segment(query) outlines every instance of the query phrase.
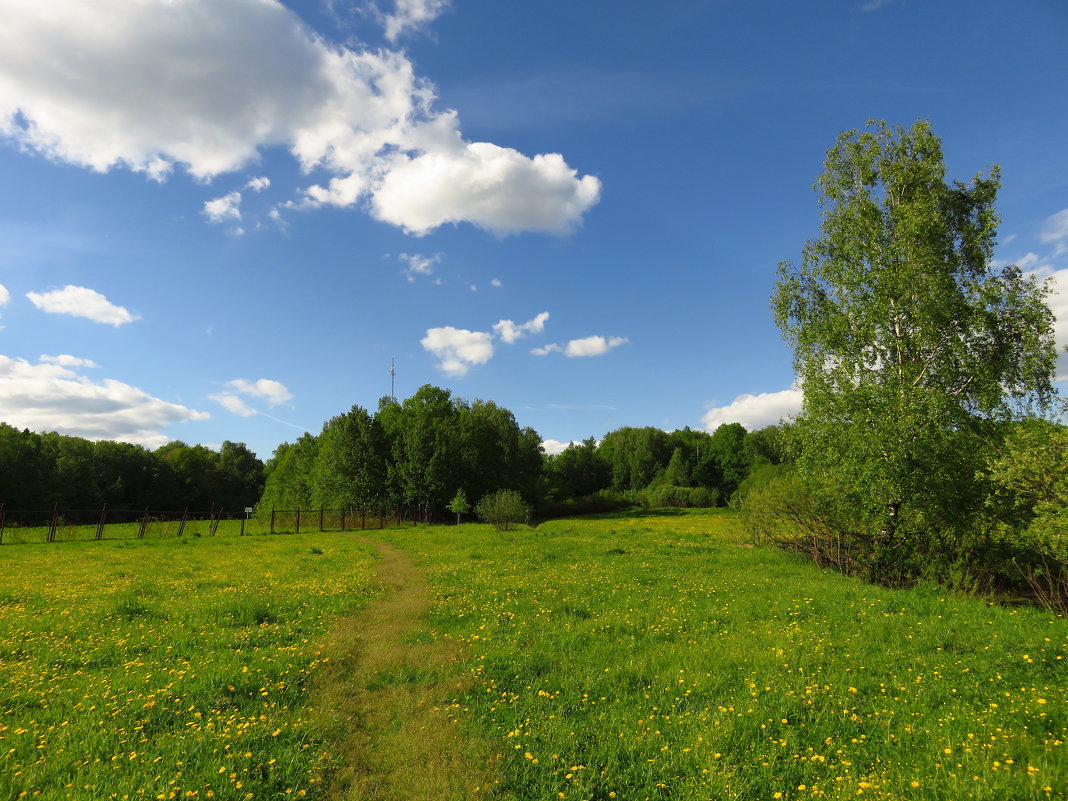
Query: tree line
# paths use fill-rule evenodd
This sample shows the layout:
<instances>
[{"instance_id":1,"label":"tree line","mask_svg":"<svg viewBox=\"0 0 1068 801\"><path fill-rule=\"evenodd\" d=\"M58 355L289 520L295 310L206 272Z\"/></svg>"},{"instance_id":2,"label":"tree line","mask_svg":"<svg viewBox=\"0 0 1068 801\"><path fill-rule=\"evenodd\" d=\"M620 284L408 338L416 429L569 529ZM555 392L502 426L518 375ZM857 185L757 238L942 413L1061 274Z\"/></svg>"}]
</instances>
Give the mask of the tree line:
<instances>
[{"instance_id":1,"label":"tree line","mask_svg":"<svg viewBox=\"0 0 1068 801\"><path fill-rule=\"evenodd\" d=\"M218 451L174 441L154 450L129 443L91 440L54 433L37 433L0 423L0 501L8 510L99 509L103 506L113 509L197 510L227 508L233 511L255 504L263 492L264 464L244 444L225 441Z\"/></svg>"},{"instance_id":2,"label":"tree line","mask_svg":"<svg viewBox=\"0 0 1068 801\"><path fill-rule=\"evenodd\" d=\"M359 406L326 422L318 435L306 434L291 443L282 443L266 465L266 485L258 510L305 508L405 509L411 518L428 522L443 519L458 491L474 502L500 490L516 491L539 515L595 511L641 503L650 506L713 506L723 504L756 469L779 464L783 458L776 425L751 433L738 423L724 425L712 433L686 429L670 432L654 428L621 428L605 435L599 443L594 438L571 444L557 456L544 454L537 431L519 426L511 412L491 401L468 401L428 384L401 403L383 397L375 414Z\"/></svg>"}]
</instances>

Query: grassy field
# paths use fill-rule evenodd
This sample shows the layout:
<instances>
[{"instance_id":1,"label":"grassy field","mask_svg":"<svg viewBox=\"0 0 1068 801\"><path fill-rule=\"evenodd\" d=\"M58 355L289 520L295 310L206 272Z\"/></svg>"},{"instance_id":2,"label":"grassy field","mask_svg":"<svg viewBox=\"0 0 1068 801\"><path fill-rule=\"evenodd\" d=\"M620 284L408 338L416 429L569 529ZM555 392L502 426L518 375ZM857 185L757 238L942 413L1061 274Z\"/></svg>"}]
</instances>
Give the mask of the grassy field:
<instances>
[{"instance_id":1,"label":"grassy field","mask_svg":"<svg viewBox=\"0 0 1068 801\"><path fill-rule=\"evenodd\" d=\"M530 531L500 533L474 528L395 533L390 538L422 562L437 593L432 615L435 636L463 642L474 681L470 692L450 700L466 711L473 729L496 744L504 778L491 794L515 799L805 799L809 798L986 799L1064 798L1068 785L1068 622L1032 608L1008 609L928 591L881 590L792 560L782 553L747 547L730 514L690 514L553 521Z\"/></svg>"},{"instance_id":2,"label":"grassy field","mask_svg":"<svg viewBox=\"0 0 1068 801\"><path fill-rule=\"evenodd\" d=\"M320 641L337 615L362 606L376 593L374 549L353 538L314 536L52 544L3 547L0 557L0 798L149 799L198 798L240 799L302 797L313 793L331 759L310 710L309 678L321 664Z\"/></svg>"},{"instance_id":3,"label":"grassy field","mask_svg":"<svg viewBox=\"0 0 1068 801\"><path fill-rule=\"evenodd\" d=\"M1040 799L1068 797L1068 622L1032 608L1003 608L930 590L881 590L747 544L729 512L704 512L556 521L504 534L476 524L368 532L405 550L423 570L431 598L429 617L407 635L412 642L449 644L460 679L426 713L429 722L447 711L478 753L491 755L493 780L467 788L463 797L509 799ZM316 535L4 547L0 554L0 799L39 792L41 798L323 798L337 758L312 706L321 642L334 617L365 605L377 592L374 550L353 537ZM368 686L445 686L432 671L393 668L369 680ZM380 798L421 798L418 786L381 789Z\"/></svg>"}]
</instances>

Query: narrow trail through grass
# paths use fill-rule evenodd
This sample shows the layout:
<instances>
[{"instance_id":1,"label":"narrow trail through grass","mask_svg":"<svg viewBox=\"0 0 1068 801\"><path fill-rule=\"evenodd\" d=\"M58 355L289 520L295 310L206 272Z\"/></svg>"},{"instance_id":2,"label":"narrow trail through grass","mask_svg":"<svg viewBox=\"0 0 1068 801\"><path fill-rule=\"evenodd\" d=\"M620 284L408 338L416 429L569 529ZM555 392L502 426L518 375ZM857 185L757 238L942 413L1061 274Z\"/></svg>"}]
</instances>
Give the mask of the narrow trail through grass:
<instances>
[{"instance_id":1,"label":"narrow trail through grass","mask_svg":"<svg viewBox=\"0 0 1068 801\"><path fill-rule=\"evenodd\" d=\"M432 638L424 626L430 604L427 585L418 569L405 552L387 543L374 542L382 558L378 577L389 592L356 615L341 619L333 631L330 647L331 658L319 677L319 708L328 710L331 739L343 766L336 772L329 797L349 801L412 801L416 799L459 799L492 785L492 764L483 745L468 738L458 724L456 697L470 680L460 667L461 657L457 646Z\"/></svg>"}]
</instances>

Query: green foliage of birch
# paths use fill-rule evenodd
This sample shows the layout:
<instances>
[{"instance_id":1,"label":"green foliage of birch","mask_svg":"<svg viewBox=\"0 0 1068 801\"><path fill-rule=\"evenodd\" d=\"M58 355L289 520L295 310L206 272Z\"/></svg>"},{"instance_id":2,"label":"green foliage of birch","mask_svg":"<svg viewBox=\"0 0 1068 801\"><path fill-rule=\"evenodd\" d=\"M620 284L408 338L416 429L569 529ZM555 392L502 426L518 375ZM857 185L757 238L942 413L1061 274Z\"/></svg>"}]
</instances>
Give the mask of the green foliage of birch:
<instances>
[{"instance_id":1,"label":"green foliage of birch","mask_svg":"<svg viewBox=\"0 0 1068 801\"><path fill-rule=\"evenodd\" d=\"M1014 266L998 267L992 261L998 219L993 205L1000 180L997 168L966 183L946 181L940 142L926 123L918 122L908 130L879 123L841 135L829 153L816 186L822 204L822 235L805 246L800 267L782 263L772 304L776 320L795 353L795 366L804 394L803 410L793 431L800 448L799 472L865 555L865 569L872 578L885 581L905 580L930 558L954 558L977 534L978 514L990 489L976 474L992 452L1002 422L1026 417L1045 408L1051 396L1055 354L1046 287Z\"/></svg>"}]
</instances>

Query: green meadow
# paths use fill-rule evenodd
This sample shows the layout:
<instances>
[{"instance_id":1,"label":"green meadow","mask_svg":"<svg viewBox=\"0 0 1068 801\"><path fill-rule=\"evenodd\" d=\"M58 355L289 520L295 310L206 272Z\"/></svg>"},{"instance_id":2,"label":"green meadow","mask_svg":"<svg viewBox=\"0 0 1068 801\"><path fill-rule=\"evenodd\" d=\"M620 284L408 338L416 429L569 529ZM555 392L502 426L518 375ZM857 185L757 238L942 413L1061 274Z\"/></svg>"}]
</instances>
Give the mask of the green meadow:
<instances>
[{"instance_id":1,"label":"green meadow","mask_svg":"<svg viewBox=\"0 0 1068 801\"><path fill-rule=\"evenodd\" d=\"M436 703L423 714L436 727L446 713L485 765L485 780L464 789L464 797L506 799L1063 799L1068 791L1068 622L1034 607L1006 607L929 588L892 590L874 587L748 543L731 512L702 510L557 520L507 533L479 525L396 528L368 533L407 552L428 584L430 611L407 636L413 642L448 644L447 665L384 670L365 686L429 689ZM11 546L0 550L0 798L332 798L342 795L333 778L345 767L321 684L332 622L382 597L374 546L352 535L314 535ZM421 798L418 786L377 788L368 798Z\"/></svg>"}]
</instances>

